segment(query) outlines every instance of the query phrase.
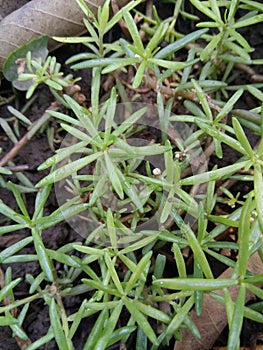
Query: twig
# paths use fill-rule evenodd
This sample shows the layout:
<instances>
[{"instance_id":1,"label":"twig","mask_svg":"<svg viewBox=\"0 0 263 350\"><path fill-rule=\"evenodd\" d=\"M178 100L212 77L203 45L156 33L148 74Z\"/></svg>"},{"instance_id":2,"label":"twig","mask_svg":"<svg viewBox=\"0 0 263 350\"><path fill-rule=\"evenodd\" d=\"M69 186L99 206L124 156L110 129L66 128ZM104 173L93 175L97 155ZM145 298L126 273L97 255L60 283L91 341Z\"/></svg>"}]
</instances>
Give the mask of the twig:
<instances>
[{"instance_id":1,"label":"twig","mask_svg":"<svg viewBox=\"0 0 263 350\"><path fill-rule=\"evenodd\" d=\"M0 162L0 166L3 167L16 156L19 152L28 142L36 133L51 117L46 111L33 125L31 129L20 139L8 153L4 156ZM58 107L58 102L53 102L47 110L56 110Z\"/></svg>"},{"instance_id":2,"label":"twig","mask_svg":"<svg viewBox=\"0 0 263 350\"><path fill-rule=\"evenodd\" d=\"M120 19L118 23L123 33L128 40L130 40L132 39L130 33L126 24L124 20L122 19ZM111 4L112 10L114 14L115 15L120 9L117 1L115 0L111 0Z\"/></svg>"},{"instance_id":3,"label":"twig","mask_svg":"<svg viewBox=\"0 0 263 350\"><path fill-rule=\"evenodd\" d=\"M258 74L250 67L246 65L242 64L235 64L235 67L240 70L244 71L246 73L250 76L250 81L254 83L262 83L263 81L263 75L259 74Z\"/></svg>"}]
</instances>

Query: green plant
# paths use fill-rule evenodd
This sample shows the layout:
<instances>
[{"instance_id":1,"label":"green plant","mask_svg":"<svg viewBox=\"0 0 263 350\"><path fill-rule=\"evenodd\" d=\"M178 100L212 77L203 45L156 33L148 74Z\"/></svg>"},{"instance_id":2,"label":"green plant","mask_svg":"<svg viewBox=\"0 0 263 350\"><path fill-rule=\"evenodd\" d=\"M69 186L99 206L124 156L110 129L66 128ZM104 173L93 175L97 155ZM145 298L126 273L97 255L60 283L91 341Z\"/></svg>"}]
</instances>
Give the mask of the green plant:
<instances>
[{"instance_id":1,"label":"green plant","mask_svg":"<svg viewBox=\"0 0 263 350\"><path fill-rule=\"evenodd\" d=\"M220 7L216 1L209 1L208 6L201 1L197 0L190 1L202 12L213 21L209 22L202 22L197 24L198 27L217 28L218 32L214 37L208 36L209 44L201 54L201 59L204 60L211 59L213 60L221 58L236 61L238 56L246 61L251 60L249 55L253 50L245 38L237 30L241 28L258 23L263 20L263 14L256 14L252 10L242 17L236 20L236 13L239 7L242 3L246 3L246 1L230 1L223 5L225 9L224 14L224 18L221 17ZM229 51L231 55L227 55Z\"/></svg>"},{"instance_id":2,"label":"green plant","mask_svg":"<svg viewBox=\"0 0 263 350\"><path fill-rule=\"evenodd\" d=\"M262 264L263 199L261 193L263 185L262 97L258 85L252 84L248 87L228 85L227 80L232 74L233 65L229 65L223 82L214 80L214 72L211 68L217 56L225 60L230 49L248 62L246 43L236 29L242 26L259 22L263 17L252 12L252 7L261 10L261 6L253 1L225 1L221 7L214 1L206 2L192 0L193 5L214 21L200 24L220 31L215 37L207 33L208 29L197 30L180 38L162 49L158 47L168 28L172 32L178 15L183 13L175 3L174 18L161 24L155 12L156 32L144 43L134 22L131 11L139 2L130 3L109 19L109 1L105 1L96 18L83 1L79 0L79 4L87 17L85 23L90 36L82 38L63 38L59 41L84 43L90 51L72 58L69 62L85 59L80 63L74 64L73 69L92 68L92 88L90 106L83 106L67 94L59 95L54 91L63 89L73 82L63 78L55 59L48 57L44 62L27 55L26 60L29 72L21 75L19 80L33 80L26 96L30 96L39 84L46 83L66 110L51 110L46 113L58 122L65 138L61 147L39 167L39 171L52 168L34 187L36 193L33 213L29 213L25 200L18 185L7 182L16 202L15 210L0 200L0 213L4 216L5 226L0 227L0 234L6 234L23 229L30 230L30 235L0 252L0 260L2 264L38 262L42 271L37 275L26 275L30 294L23 299L15 300L14 289L22 280L13 278L10 267L6 272L5 286L0 293L1 300L8 296L10 302L0 307L0 324L10 326L15 336L27 341L23 325L30 303L38 299L44 300L49 310L50 328L47 333L28 346L29 350L36 349L54 339L59 349L72 349L81 320L96 317L90 333L86 335L84 349L106 349L118 342L128 343L132 337L136 349L155 349L181 339L185 328L202 341L202 333L191 319L190 311L194 307L199 316L202 312L206 293L226 308L229 328L228 350L240 349L240 334L244 317L263 324L261 307L257 305L246 306L246 290L261 300L263 296L258 284L262 282L262 274L250 264L253 259ZM111 92L102 98L102 75L121 71L131 65L135 68L132 90L138 88L143 81L156 92L155 109L149 104L118 103L128 97L118 76ZM80 242L72 242L55 249L48 249L44 244L42 234L48 228L55 229L60 222L67 222L80 236ZM124 20L134 44L122 39L112 44L104 44L104 37L120 19ZM240 155L234 163L206 168L211 155L224 159L226 146ZM257 97L260 103L253 111L236 110L235 106L246 91ZM184 62L173 61L185 46L200 38L208 40L208 46L201 53L199 47L190 47ZM252 147L239 120L253 128L262 137L256 147ZM67 314L64 299L75 295L83 296L82 302L73 313ZM232 269L229 278L217 278L210 259ZM233 194L229 184L235 181L252 183L247 193ZM58 208L47 214L44 210L54 189L58 199ZM245 19L235 19L239 4L249 11ZM235 91L226 101L218 99L220 90ZM234 228L238 239L231 241L224 233ZM35 254L25 254L20 250L34 244ZM217 207L223 202L228 204L228 212L221 213ZM184 115L174 109L182 98ZM12 317L11 310L21 307L18 318ZM238 287L236 301L231 293L231 287ZM223 21L219 10L224 6L227 11ZM187 250L192 259L193 268L189 270ZM229 112L239 117L227 122ZM9 176L9 171L2 167L0 171ZM220 253L229 249L231 257ZM198 73L194 74L194 63L199 68ZM237 50L235 39L243 48ZM169 77L171 85L164 85ZM21 120L28 122L16 111ZM61 269L56 270L57 261Z\"/></svg>"}]
</instances>

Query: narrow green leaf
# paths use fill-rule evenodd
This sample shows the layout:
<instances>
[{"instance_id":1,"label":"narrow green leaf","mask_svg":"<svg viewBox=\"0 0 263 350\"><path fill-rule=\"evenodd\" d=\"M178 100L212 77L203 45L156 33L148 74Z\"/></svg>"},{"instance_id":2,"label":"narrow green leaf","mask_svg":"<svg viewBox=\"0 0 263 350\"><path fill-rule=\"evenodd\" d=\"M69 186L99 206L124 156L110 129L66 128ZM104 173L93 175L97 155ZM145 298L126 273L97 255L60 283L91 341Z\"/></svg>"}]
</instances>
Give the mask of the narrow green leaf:
<instances>
[{"instance_id":1,"label":"narrow green leaf","mask_svg":"<svg viewBox=\"0 0 263 350\"><path fill-rule=\"evenodd\" d=\"M230 5L229 11L227 19L228 23L230 23L232 19L233 19L236 12L240 3L240 0L231 0Z\"/></svg>"},{"instance_id":2,"label":"narrow green leaf","mask_svg":"<svg viewBox=\"0 0 263 350\"><path fill-rule=\"evenodd\" d=\"M144 51L144 47L134 20L131 15L124 6L123 11L123 16L130 33L134 42L136 48L140 50L141 52L142 55Z\"/></svg>"},{"instance_id":3,"label":"narrow green leaf","mask_svg":"<svg viewBox=\"0 0 263 350\"><path fill-rule=\"evenodd\" d=\"M263 182L262 169L261 165L257 164L255 164L254 167L254 181L255 193L255 197L256 207L258 215L258 219L260 226L261 230L263 230L263 196L261 195L263 186Z\"/></svg>"},{"instance_id":4,"label":"narrow green leaf","mask_svg":"<svg viewBox=\"0 0 263 350\"><path fill-rule=\"evenodd\" d=\"M235 43L230 41L226 41L225 44L225 49L229 49L230 53L232 50L232 54L236 54L237 56L238 57L243 58L245 60L250 60L250 56L246 51L245 49L244 49L240 46Z\"/></svg>"},{"instance_id":5,"label":"narrow green leaf","mask_svg":"<svg viewBox=\"0 0 263 350\"><path fill-rule=\"evenodd\" d=\"M131 300L127 298L123 298L123 301L128 310L133 318L137 323L142 330L153 344L157 346L159 345L156 335L147 319L135 306Z\"/></svg>"},{"instance_id":6,"label":"narrow green leaf","mask_svg":"<svg viewBox=\"0 0 263 350\"><path fill-rule=\"evenodd\" d=\"M12 175L12 171L11 171L8 169L0 166L0 174L8 175Z\"/></svg>"},{"instance_id":7,"label":"narrow green leaf","mask_svg":"<svg viewBox=\"0 0 263 350\"><path fill-rule=\"evenodd\" d=\"M224 34L223 32L215 35L209 43L203 50L200 55L200 59L203 61L209 60L212 57L210 57L215 49L217 48L220 42L223 38L223 34Z\"/></svg>"},{"instance_id":8,"label":"narrow green leaf","mask_svg":"<svg viewBox=\"0 0 263 350\"><path fill-rule=\"evenodd\" d=\"M213 13L214 14L215 14L218 19L219 23L221 20L221 16L219 7L217 2L219 1L216 0L209 0L210 6Z\"/></svg>"},{"instance_id":9,"label":"narrow green leaf","mask_svg":"<svg viewBox=\"0 0 263 350\"><path fill-rule=\"evenodd\" d=\"M0 226L0 235L1 235L12 232L18 231L26 227L28 225L22 224L13 224L15 225Z\"/></svg>"},{"instance_id":10,"label":"narrow green leaf","mask_svg":"<svg viewBox=\"0 0 263 350\"><path fill-rule=\"evenodd\" d=\"M72 66L70 67L74 70L80 70L88 68L104 67L115 63L120 61L120 58L114 58L109 57L105 58L99 58L91 59L75 64Z\"/></svg>"},{"instance_id":11,"label":"narrow green leaf","mask_svg":"<svg viewBox=\"0 0 263 350\"><path fill-rule=\"evenodd\" d=\"M176 330L180 329L181 325L185 322L186 318L194 304L194 298L192 295L184 304L175 315L165 331L165 334L170 335L174 335L176 331Z\"/></svg>"},{"instance_id":12,"label":"narrow green leaf","mask_svg":"<svg viewBox=\"0 0 263 350\"><path fill-rule=\"evenodd\" d=\"M87 29L87 30L91 36L89 37L84 37L84 43L93 41L98 42L99 42L99 37L97 33L93 27L93 26L88 19L84 18L83 21ZM80 39L83 38L82 36L80 37L76 37ZM90 40L91 39L93 40Z\"/></svg>"},{"instance_id":13,"label":"narrow green leaf","mask_svg":"<svg viewBox=\"0 0 263 350\"><path fill-rule=\"evenodd\" d=\"M102 71L102 74L107 74L129 65L133 65L140 62L140 59L137 57L132 57L130 58L119 58L118 61L115 62L106 66Z\"/></svg>"},{"instance_id":14,"label":"narrow green leaf","mask_svg":"<svg viewBox=\"0 0 263 350\"><path fill-rule=\"evenodd\" d=\"M77 197L77 204L76 202L76 198L74 198L65 203L51 214L49 216L43 217L40 218L36 220L37 227L42 230L53 226L57 224L62 221L64 221L73 216L74 216L87 209L88 205L81 202L80 204L79 199L79 197Z\"/></svg>"},{"instance_id":15,"label":"narrow green leaf","mask_svg":"<svg viewBox=\"0 0 263 350\"><path fill-rule=\"evenodd\" d=\"M14 184L10 181L8 182L11 189L18 205L22 213L27 220L31 219L30 218L27 209L23 200L21 194L18 190L15 184Z\"/></svg>"},{"instance_id":16,"label":"narrow green leaf","mask_svg":"<svg viewBox=\"0 0 263 350\"><path fill-rule=\"evenodd\" d=\"M57 36L51 38L59 42L66 43L82 43L84 44L90 42L94 42L95 40L94 38L85 36L77 37L55 37Z\"/></svg>"},{"instance_id":17,"label":"narrow green leaf","mask_svg":"<svg viewBox=\"0 0 263 350\"><path fill-rule=\"evenodd\" d=\"M224 292L224 300L225 306L227 317L228 322L229 326L231 326L232 318L233 320L234 306L234 302L231 297L230 291L228 289L224 289L223 294Z\"/></svg>"},{"instance_id":18,"label":"narrow green leaf","mask_svg":"<svg viewBox=\"0 0 263 350\"><path fill-rule=\"evenodd\" d=\"M184 259L180 249L178 245L179 244L173 243L172 250L172 251L174 254L174 256L176 264L178 271L179 277L182 278L187 278L186 267Z\"/></svg>"},{"instance_id":19,"label":"narrow green leaf","mask_svg":"<svg viewBox=\"0 0 263 350\"><path fill-rule=\"evenodd\" d=\"M69 146L59 150L58 153L49 158L43 163L38 167L38 170L43 170L47 168L57 164L74 153L84 149L87 143L86 141L82 141L70 146Z\"/></svg>"},{"instance_id":20,"label":"narrow green leaf","mask_svg":"<svg viewBox=\"0 0 263 350\"><path fill-rule=\"evenodd\" d=\"M137 70L134 78L133 83L132 85L135 89L139 87L143 79L147 65L147 61L145 60L143 60L140 64Z\"/></svg>"},{"instance_id":21,"label":"narrow green leaf","mask_svg":"<svg viewBox=\"0 0 263 350\"><path fill-rule=\"evenodd\" d=\"M244 280L248 283L246 283L246 288L251 292L257 297L262 300L263 296L263 290L260 288L254 285L253 283L258 283L258 281L261 285L262 281L262 278L259 280L256 276L251 278L251 283L250 282L249 283L250 279L248 279ZM252 281L254 280L255 282ZM260 276L262 277L262 275Z\"/></svg>"},{"instance_id":22,"label":"narrow green leaf","mask_svg":"<svg viewBox=\"0 0 263 350\"><path fill-rule=\"evenodd\" d=\"M18 278L8 283L8 285L4 286L0 291L0 301L1 301L8 295L12 292L13 288L14 288L19 284L22 279L23 278Z\"/></svg>"},{"instance_id":23,"label":"narrow green leaf","mask_svg":"<svg viewBox=\"0 0 263 350\"><path fill-rule=\"evenodd\" d=\"M193 291L197 290L204 291L211 291L219 289L227 288L233 286L238 285L238 280L230 279L218 279L188 278L184 279L180 278L166 278L162 279L153 280L153 284L160 287L174 290Z\"/></svg>"},{"instance_id":24,"label":"narrow green leaf","mask_svg":"<svg viewBox=\"0 0 263 350\"><path fill-rule=\"evenodd\" d=\"M136 342L136 346L135 350L147 350L147 344L148 342L146 334L145 334L141 328L138 328L137 331Z\"/></svg>"},{"instance_id":25,"label":"narrow green leaf","mask_svg":"<svg viewBox=\"0 0 263 350\"><path fill-rule=\"evenodd\" d=\"M229 176L233 174L243 168L247 166L249 161L241 161L243 162L236 163L232 165L228 166L215 170L210 171L203 174L199 174L183 179L180 181L180 185L184 186L187 185L199 184L220 179L225 176Z\"/></svg>"},{"instance_id":26,"label":"narrow green leaf","mask_svg":"<svg viewBox=\"0 0 263 350\"><path fill-rule=\"evenodd\" d=\"M112 312L105 325L104 330L97 342L94 349L98 349L102 350L106 349L109 342L110 337L112 334L119 320L121 311L122 311L123 305L123 303L121 299L115 307L114 307Z\"/></svg>"},{"instance_id":27,"label":"narrow green leaf","mask_svg":"<svg viewBox=\"0 0 263 350\"><path fill-rule=\"evenodd\" d=\"M33 222L42 216L44 208L45 205L50 193L52 186L52 184L43 187L42 191L38 191L35 201L35 209L32 220Z\"/></svg>"},{"instance_id":28,"label":"narrow green leaf","mask_svg":"<svg viewBox=\"0 0 263 350\"><path fill-rule=\"evenodd\" d=\"M213 275L209 264L206 258L202 248L195 235L191 228L185 225L184 226L180 228L186 236L187 239L192 250L193 251L195 260L197 260L205 276L209 279L213 279Z\"/></svg>"},{"instance_id":29,"label":"narrow green leaf","mask_svg":"<svg viewBox=\"0 0 263 350\"><path fill-rule=\"evenodd\" d=\"M150 244L157 239L160 233L158 230L155 234L151 232L151 235L145 238L141 239L137 242L123 249L122 249L121 253L123 254L127 254L128 253L142 248Z\"/></svg>"},{"instance_id":30,"label":"narrow green leaf","mask_svg":"<svg viewBox=\"0 0 263 350\"><path fill-rule=\"evenodd\" d=\"M28 220L25 219L22 215L17 213L12 209L8 206L0 199L0 213L14 221L18 223L19 224L23 225L27 227L28 225Z\"/></svg>"},{"instance_id":31,"label":"narrow green leaf","mask_svg":"<svg viewBox=\"0 0 263 350\"><path fill-rule=\"evenodd\" d=\"M12 317L10 314L5 315L7 316L0 316L0 325L1 327L16 324L18 323L17 319Z\"/></svg>"},{"instance_id":32,"label":"narrow green leaf","mask_svg":"<svg viewBox=\"0 0 263 350\"><path fill-rule=\"evenodd\" d=\"M188 34L184 37L175 41L159 51L154 57L155 58L161 59L166 57L179 50L184 47L190 43L191 43L199 38L209 30L207 29L201 29Z\"/></svg>"},{"instance_id":33,"label":"narrow green leaf","mask_svg":"<svg viewBox=\"0 0 263 350\"><path fill-rule=\"evenodd\" d=\"M252 209L251 207L252 201L251 203L251 198L248 198L242 208L242 209L238 231L238 244L239 248L238 259L238 272L241 279L245 277L247 266L248 259L250 254L249 250L250 232L251 234L250 225L250 214Z\"/></svg>"},{"instance_id":34,"label":"narrow green leaf","mask_svg":"<svg viewBox=\"0 0 263 350\"><path fill-rule=\"evenodd\" d=\"M130 11L139 4L141 3L141 0L135 0L131 2L130 2L125 6L120 9L110 20L105 28L105 33L109 31L114 25L118 23L123 16L123 8L124 8L128 11Z\"/></svg>"},{"instance_id":35,"label":"narrow green leaf","mask_svg":"<svg viewBox=\"0 0 263 350\"><path fill-rule=\"evenodd\" d=\"M73 125L77 125L77 126L81 127L82 125L78 120L74 118L60 112L49 110L48 109L47 114L48 114L58 119L66 122ZM63 99L62 102L63 100L65 105L66 103L67 108L71 108L70 107Z\"/></svg>"},{"instance_id":36,"label":"narrow green leaf","mask_svg":"<svg viewBox=\"0 0 263 350\"><path fill-rule=\"evenodd\" d=\"M95 26L98 27L98 22L96 17L89 7L88 6L86 2L84 1L86 0L76 0L78 5L85 15L86 17L91 18L94 22ZM98 7L96 6L93 2L93 6L94 6Z\"/></svg>"},{"instance_id":37,"label":"narrow green leaf","mask_svg":"<svg viewBox=\"0 0 263 350\"><path fill-rule=\"evenodd\" d=\"M61 127L66 131L77 138L77 139L81 140L84 144L83 148L88 144L93 143L98 147L102 146L101 145L100 143L96 142L97 141L93 139L95 138L90 136L85 132L81 131L75 127L64 123L61 123ZM60 154L61 157L61 153L64 154L61 152L59 152L58 155L54 156L53 155L53 159L57 159ZM78 147L76 145L74 145L75 147L73 149ZM72 147L71 150L67 150L69 151L73 151L72 150Z\"/></svg>"},{"instance_id":38,"label":"narrow green leaf","mask_svg":"<svg viewBox=\"0 0 263 350\"><path fill-rule=\"evenodd\" d=\"M111 133L112 127L113 127L113 123L116 111L117 97L116 90L114 87L111 91L110 99L109 99L107 103L108 105L106 114L105 119L105 126L104 143L107 144L108 144Z\"/></svg>"},{"instance_id":39,"label":"narrow green leaf","mask_svg":"<svg viewBox=\"0 0 263 350\"><path fill-rule=\"evenodd\" d=\"M158 309L146 304L144 304L141 302L137 300L133 300L133 303L136 309L137 308L139 310L145 315L152 318L157 320L166 324L169 324L171 320L171 317L164 312Z\"/></svg>"},{"instance_id":40,"label":"narrow green leaf","mask_svg":"<svg viewBox=\"0 0 263 350\"><path fill-rule=\"evenodd\" d=\"M92 122L90 117L90 113L83 107L78 104L74 99L67 95L63 95L65 100L73 111L81 123L82 125L86 130L97 142L101 143L102 141L99 135L99 133L97 129ZM95 105L97 109L98 105L98 101L92 101L93 111L93 113L97 113L94 111ZM98 94L99 89L97 89L96 85L93 78L93 83L94 93ZM98 74L94 76L97 77L97 75L100 77L100 74ZM99 80L98 84L101 81Z\"/></svg>"},{"instance_id":41,"label":"narrow green leaf","mask_svg":"<svg viewBox=\"0 0 263 350\"><path fill-rule=\"evenodd\" d=\"M1 264L6 258L10 257L15 254L34 240L33 239L32 237L27 237L15 243L9 247L1 251L0 256L0 260Z\"/></svg>"},{"instance_id":42,"label":"narrow green leaf","mask_svg":"<svg viewBox=\"0 0 263 350\"><path fill-rule=\"evenodd\" d=\"M106 216L106 219L107 227L109 235L112 248L115 250L117 249L117 237L115 225L114 220L111 209L109 208L108 208Z\"/></svg>"},{"instance_id":43,"label":"narrow green leaf","mask_svg":"<svg viewBox=\"0 0 263 350\"><path fill-rule=\"evenodd\" d=\"M165 270L166 260L166 256L161 254L158 254L155 263L154 270L153 274L156 279L159 278L161 278L163 276L164 268Z\"/></svg>"},{"instance_id":44,"label":"narrow green leaf","mask_svg":"<svg viewBox=\"0 0 263 350\"><path fill-rule=\"evenodd\" d=\"M33 342L28 346L27 345L27 350L36 350L40 348L44 345L50 342L54 337L53 331L51 326L50 328L46 334L37 340Z\"/></svg>"},{"instance_id":45,"label":"narrow green leaf","mask_svg":"<svg viewBox=\"0 0 263 350\"><path fill-rule=\"evenodd\" d=\"M175 192L175 188L171 188L164 205L163 209L161 213L160 219L160 223L163 224L168 218L170 216L171 210L174 205L173 201Z\"/></svg>"},{"instance_id":46,"label":"narrow green leaf","mask_svg":"<svg viewBox=\"0 0 263 350\"><path fill-rule=\"evenodd\" d=\"M123 187L119 178L116 168L111 159L107 151L104 152L104 157L106 165L106 166L111 183L114 189L120 198L121 199L125 198L124 197Z\"/></svg>"},{"instance_id":47,"label":"narrow green leaf","mask_svg":"<svg viewBox=\"0 0 263 350\"><path fill-rule=\"evenodd\" d=\"M108 317L108 309L106 308L104 308L97 319L93 327L85 344L83 350L86 350L95 349L95 345L96 343L99 339L101 335L105 325L105 323Z\"/></svg>"},{"instance_id":48,"label":"narrow green leaf","mask_svg":"<svg viewBox=\"0 0 263 350\"><path fill-rule=\"evenodd\" d=\"M33 123L26 117L20 112L11 106L7 106L7 108L9 111L11 113L18 119L20 120L28 126L32 126Z\"/></svg>"},{"instance_id":49,"label":"narrow green leaf","mask_svg":"<svg viewBox=\"0 0 263 350\"><path fill-rule=\"evenodd\" d=\"M54 298L52 298L49 307L50 322L56 341L57 344L60 350L71 350L68 346L68 344L66 336L62 326L58 309L58 306L57 306Z\"/></svg>"},{"instance_id":50,"label":"narrow green leaf","mask_svg":"<svg viewBox=\"0 0 263 350\"><path fill-rule=\"evenodd\" d=\"M73 248L79 251L89 255L98 255L96 256L100 257L104 255L104 250L93 247L86 246L74 245L73 244Z\"/></svg>"},{"instance_id":51,"label":"narrow green leaf","mask_svg":"<svg viewBox=\"0 0 263 350\"><path fill-rule=\"evenodd\" d=\"M212 121L213 119L212 113L208 102L207 97L206 95L197 82L193 79L191 79L191 81L196 91L196 93L204 111L206 116L208 120Z\"/></svg>"},{"instance_id":52,"label":"narrow green leaf","mask_svg":"<svg viewBox=\"0 0 263 350\"><path fill-rule=\"evenodd\" d=\"M70 256L61 252L52 250L50 249L46 249L46 251L48 255L51 259L55 260L65 265L71 266L75 268L80 268L80 264L76 261L78 260Z\"/></svg>"},{"instance_id":53,"label":"narrow green leaf","mask_svg":"<svg viewBox=\"0 0 263 350\"><path fill-rule=\"evenodd\" d=\"M116 257L112 260L107 252L105 252L104 259L111 277L116 287L121 294L123 293L123 289L119 279L118 275L114 266L116 259Z\"/></svg>"},{"instance_id":54,"label":"narrow green leaf","mask_svg":"<svg viewBox=\"0 0 263 350\"><path fill-rule=\"evenodd\" d=\"M131 115L125 120L114 130L113 135L117 137L118 137L123 134L140 119L147 111L147 107L144 107L135 112Z\"/></svg>"},{"instance_id":55,"label":"narrow green leaf","mask_svg":"<svg viewBox=\"0 0 263 350\"><path fill-rule=\"evenodd\" d=\"M36 228L32 228L32 235L34 242L35 249L37 253L39 259L39 263L48 280L48 281L53 282L55 278L54 275L54 267L43 243L42 239L40 235L40 231Z\"/></svg>"},{"instance_id":56,"label":"narrow green leaf","mask_svg":"<svg viewBox=\"0 0 263 350\"><path fill-rule=\"evenodd\" d=\"M239 122L236 118L233 117L232 120L233 127L235 131L235 133L240 143L246 152L249 158L253 159L255 154L246 136L244 131Z\"/></svg>"},{"instance_id":57,"label":"narrow green leaf","mask_svg":"<svg viewBox=\"0 0 263 350\"><path fill-rule=\"evenodd\" d=\"M251 85L247 85L247 90L256 98L262 102L263 102L263 93L260 89L255 87L256 86ZM252 113L252 117L253 119L253 115ZM257 114L256 116L258 116Z\"/></svg>"},{"instance_id":58,"label":"narrow green leaf","mask_svg":"<svg viewBox=\"0 0 263 350\"><path fill-rule=\"evenodd\" d=\"M21 339L22 340L27 341L29 339L27 335L20 325L16 324L12 325L10 325L10 327L13 333L14 337L17 337Z\"/></svg>"},{"instance_id":59,"label":"narrow green leaf","mask_svg":"<svg viewBox=\"0 0 263 350\"><path fill-rule=\"evenodd\" d=\"M150 63L155 64L162 67L173 70L173 71L177 71L185 68L186 64L185 62L181 62L171 61L160 59L155 58L151 58L147 60Z\"/></svg>"},{"instance_id":60,"label":"narrow green leaf","mask_svg":"<svg viewBox=\"0 0 263 350\"><path fill-rule=\"evenodd\" d=\"M36 184L36 187L42 187L49 184L54 183L63 179L73 174L77 171L83 168L97 159L102 156L103 152L98 152L90 155L79 159L59 168L45 177Z\"/></svg>"},{"instance_id":61,"label":"narrow green leaf","mask_svg":"<svg viewBox=\"0 0 263 350\"><path fill-rule=\"evenodd\" d=\"M168 24L167 22L164 26L164 23L161 23L157 28L157 29L147 45L146 50L148 50L152 53L158 46L158 45L168 28Z\"/></svg>"},{"instance_id":62,"label":"narrow green leaf","mask_svg":"<svg viewBox=\"0 0 263 350\"><path fill-rule=\"evenodd\" d=\"M228 350L236 350L239 345L240 335L241 330L242 328L244 312L244 308L246 292L245 284L241 283L237 298L235 302L234 311L229 332L228 341L228 347L227 345Z\"/></svg>"},{"instance_id":63,"label":"narrow green leaf","mask_svg":"<svg viewBox=\"0 0 263 350\"><path fill-rule=\"evenodd\" d=\"M200 11L210 18L217 22L221 23L222 21L220 16L218 19L217 14L218 13L215 13L208 8L202 1L196 0L190 0L193 5Z\"/></svg>"},{"instance_id":64,"label":"narrow green leaf","mask_svg":"<svg viewBox=\"0 0 263 350\"><path fill-rule=\"evenodd\" d=\"M263 14L259 14L252 17L248 18L242 20L242 19L233 24L231 27L235 29L240 28L259 23L263 21Z\"/></svg>"},{"instance_id":65,"label":"narrow green leaf","mask_svg":"<svg viewBox=\"0 0 263 350\"><path fill-rule=\"evenodd\" d=\"M244 90L242 89L238 89L234 94L227 102L217 116L215 120L216 121L218 121L227 116L230 111L234 108L234 105L239 99L242 95Z\"/></svg>"},{"instance_id":66,"label":"narrow green leaf","mask_svg":"<svg viewBox=\"0 0 263 350\"><path fill-rule=\"evenodd\" d=\"M152 255L152 251L150 251L145 255L144 255L138 264L137 263L136 269L132 274L129 279L125 288L125 291L124 291L126 295L132 290L139 279L143 280L144 283L146 280L145 272L144 271L146 267L149 263Z\"/></svg>"},{"instance_id":67,"label":"narrow green leaf","mask_svg":"<svg viewBox=\"0 0 263 350\"><path fill-rule=\"evenodd\" d=\"M253 48L252 48L244 37L234 29L232 28L228 28L228 30L232 37L234 37L237 42L248 52L252 52L253 50Z\"/></svg>"},{"instance_id":68,"label":"narrow green leaf","mask_svg":"<svg viewBox=\"0 0 263 350\"><path fill-rule=\"evenodd\" d=\"M101 282L93 280L87 279L82 279L82 282L88 285L88 286L98 290L98 291L102 291L106 293L107 294L113 295L118 297L121 298L123 293L119 292L115 287L115 289L111 287L107 286L106 286Z\"/></svg>"},{"instance_id":69,"label":"narrow green leaf","mask_svg":"<svg viewBox=\"0 0 263 350\"><path fill-rule=\"evenodd\" d=\"M99 29L101 33L105 33L105 28L108 22L109 18L109 13L110 9L109 2L111 1L107 0L106 0L103 5L101 11L100 15L98 17Z\"/></svg>"},{"instance_id":70,"label":"narrow green leaf","mask_svg":"<svg viewBox=\"0 0 263 350\"><path fill-rule=\"evenodd\" d=\"M218 142L222 142L228 145L242 154L247 154L246 151L240 143L240 142L228 135L224 133L217 127L209 125L209 124L199 120L196 120L196 124L204 131L215 139L219 140L218 141Z\"/></svg>"}]
</instances>

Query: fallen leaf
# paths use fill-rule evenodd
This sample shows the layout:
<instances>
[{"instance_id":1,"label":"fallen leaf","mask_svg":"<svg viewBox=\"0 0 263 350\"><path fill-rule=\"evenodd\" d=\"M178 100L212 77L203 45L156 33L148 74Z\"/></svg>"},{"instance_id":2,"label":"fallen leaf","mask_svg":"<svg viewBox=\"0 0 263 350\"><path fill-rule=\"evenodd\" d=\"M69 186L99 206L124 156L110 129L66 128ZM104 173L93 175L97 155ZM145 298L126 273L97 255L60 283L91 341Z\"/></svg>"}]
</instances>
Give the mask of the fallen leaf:
<instances>
[{"instance_id":1,"label":"fallen leaf","mask_svg":"<svg viewBox=\"0 0 263 350\"><path fill-rule=\"evenodd\" d=\"M2 69L3 63L10 53L34 39L43 36L63 36L78 36L86 32L83 22L84 14L80 8L74 0L55 0L51 1L39 0L32 0L17 10L5 17L0 23L0 72ZM103 5L104 0L85 0L85 1L91 10L96 13L99 6ZM54 49L62 44L50 39L49 44L49 49ZM120 8L129 2L129 0L119 0L118 3Z\"/></svg>"}]
</instances>

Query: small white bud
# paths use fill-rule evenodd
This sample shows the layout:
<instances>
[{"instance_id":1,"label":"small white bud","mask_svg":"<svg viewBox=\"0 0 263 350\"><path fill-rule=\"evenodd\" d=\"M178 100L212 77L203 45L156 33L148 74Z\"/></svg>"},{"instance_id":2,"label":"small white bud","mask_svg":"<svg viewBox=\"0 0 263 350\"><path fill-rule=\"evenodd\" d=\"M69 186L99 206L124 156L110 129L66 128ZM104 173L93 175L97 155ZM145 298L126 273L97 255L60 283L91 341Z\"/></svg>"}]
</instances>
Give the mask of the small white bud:
<instances>
[{"instance_id":1,"label":"small white bud","mask_svg":"<svg viewBox=\"0 0 263 350\"><path fill-rule=\"evenodd\" d=\"M152 175L158 176L162 174L161 169L157 168L154 168L152 172L154 174Z\"/></svg>"}]
</instances>

